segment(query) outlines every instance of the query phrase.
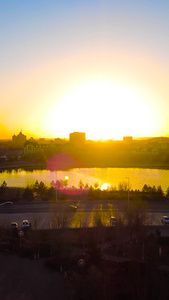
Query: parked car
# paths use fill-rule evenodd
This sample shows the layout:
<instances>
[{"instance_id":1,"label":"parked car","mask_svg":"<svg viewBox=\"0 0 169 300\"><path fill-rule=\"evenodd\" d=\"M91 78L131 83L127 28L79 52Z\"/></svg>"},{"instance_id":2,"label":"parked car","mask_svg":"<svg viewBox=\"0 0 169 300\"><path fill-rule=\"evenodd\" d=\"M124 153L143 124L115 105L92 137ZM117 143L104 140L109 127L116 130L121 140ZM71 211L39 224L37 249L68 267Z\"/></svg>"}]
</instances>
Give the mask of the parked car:
<instances>
[{"instance_id":1,"label":"parked car","mask_svg":"<svg viewBox=\"0 0 169 300\"><path fill-rule=\"evenodd\" d=\"M169 226L169 217L168 216L164 216L160 218L162 219L161 220L162 224L167 225L168 224Z\"/></svg>"},{"instance_id":2,"label":"parked car","mask_svg":"<svg viewBox=\"0 0 169 300\"><path fill-rule=\"evenodd\" d=\"M112 216L110 220L110 226L114 226L117 225L117 218L113 216Z\"/></svg>"},{"instance_id":3,"label":"parked car","mask_svg":"<svg viewBox=\"0 0 169 300\"><path fill-rule=\"evenodd\" d=\"M21 227L22 230L30 229L31 227L31 223L27 220L23 220Z\"/></svg>"},{"instance_id":4,"label":"parked car","mask_svg":"<svg viewBox=\"0 0 169 300\"><path fill-rule=\"evenodd\" d=\"M10 224L10 228L13 230L17 230L18 228L18 223L17 222L13 222Z\"/></svg>"},{"instance_id":5,"label":"parked car","mask_svg":"<svg viewBox=\"0 0 169 300\"><path fill-rule=\"evenodd\" d=\"M13 205L13 202L9 201L5 202L4 202L0 204L0 207L9 207Z\"/></svg>"}]
</instances>

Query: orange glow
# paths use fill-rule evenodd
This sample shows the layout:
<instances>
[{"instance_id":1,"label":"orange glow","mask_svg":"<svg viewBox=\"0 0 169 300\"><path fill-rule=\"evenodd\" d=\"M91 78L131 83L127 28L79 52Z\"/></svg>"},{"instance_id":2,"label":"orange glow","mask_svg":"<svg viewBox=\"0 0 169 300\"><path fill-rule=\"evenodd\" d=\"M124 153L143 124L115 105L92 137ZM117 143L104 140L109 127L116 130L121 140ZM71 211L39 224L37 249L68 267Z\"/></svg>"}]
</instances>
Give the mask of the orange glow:
<instances>
[{"instance_id":1,"label":"orange glow","mask_svg":"<svg viewBox=\"0 0 169 300\"><path fill-rule=\"evenodd\" d=\"M58 126L62 132L62 136L66 135L67 138L70 132L79 131L86 132L87 139L97 140L102 139L121 139L126 135L130 135L134 137L150 136L153 135L153 131L159 122L159 118L156 113L150 105L145 95L139 91L135 90L123 85L108 81L91 81L77 87L64 95L59 104L55 101L45 112L41 119L40 126L41 130L55 137ZM160 122L164 126L164 121L161 117Z\"/></svg>"}]
</instances>

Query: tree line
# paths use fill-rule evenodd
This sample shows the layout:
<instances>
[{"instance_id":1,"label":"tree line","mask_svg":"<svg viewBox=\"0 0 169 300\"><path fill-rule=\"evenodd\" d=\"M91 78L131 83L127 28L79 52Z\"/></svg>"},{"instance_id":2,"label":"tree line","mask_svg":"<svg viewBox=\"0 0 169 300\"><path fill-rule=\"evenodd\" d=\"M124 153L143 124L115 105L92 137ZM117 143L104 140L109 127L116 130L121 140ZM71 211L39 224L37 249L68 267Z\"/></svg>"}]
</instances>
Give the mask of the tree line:
<instances>
[{"instance_id":1,"label":"tree line","mask_svg":"<svg viewBox=\"0 0 169 300\"><path fill-rule=\"evenodd\" d=\"M27 185L25 188L17 188L8 187L7 182L4 180L0 186L0 198L1 202L5 199L9 200L18 201L22 200L27 201L41 200L44 201L56 201L56 191L57 193L57 199L60 200L68 199L69 198L88 199L95 200L93 199L108 200L138 200L157 201L162 200L166 201L169 200L169 186L165 192L160 185L156 187L155 185L151 186L146 184L145 183L141 190L137 189L133 189L125 182L120 182L118 186L107 186L106 190L100 187L98 181L91 185L80 180L77 187L73 186L69 188L67 180L57 180L56 182L52 181L49 186L42 181L35 180L35 183Z\"/></svg>"}]
</instances>

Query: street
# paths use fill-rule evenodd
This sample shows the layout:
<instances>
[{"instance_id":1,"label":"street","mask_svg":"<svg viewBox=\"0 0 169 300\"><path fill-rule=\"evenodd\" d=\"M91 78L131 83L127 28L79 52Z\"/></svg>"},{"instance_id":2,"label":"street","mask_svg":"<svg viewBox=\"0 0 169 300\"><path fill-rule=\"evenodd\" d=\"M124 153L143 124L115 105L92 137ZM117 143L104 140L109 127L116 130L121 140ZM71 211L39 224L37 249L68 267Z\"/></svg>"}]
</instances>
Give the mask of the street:
<instances>
[{"instance_id":1,"label":"street","mask_svg":"<svg viewBox=\"0 0 169 300\"><path fill-rule=\"evenodd\" d=\"M92 213L98 214L97 213L101 214L102 213L107 215L107 217L112 217L110 215L121 216L128 202L118 201L102 201L98 200L92 201L84 201L86 200L78 201L72 201L68 200L66 201L59 201L56 203L52 203L46 202L40 203L36 202L30 203L15 203L9 207L0 207L0 225L7 226L13 221L15 221L19 224L21 224L23 219L28 219L32 223L32 227L41 228L51 228L51 223L55 216L61 214L67 215L70 221L74 219L77 221L78 217L84 215L89 219ZM157 225L163 226L161 223L161 216L165 215L169 215L169 204L165 202L166 203L154 203L148 204L144 210L146 215L146 224L153 225ZM68 206L71 204L76 205L77 209L75 211Z\"/></svg>"}]
</instances>

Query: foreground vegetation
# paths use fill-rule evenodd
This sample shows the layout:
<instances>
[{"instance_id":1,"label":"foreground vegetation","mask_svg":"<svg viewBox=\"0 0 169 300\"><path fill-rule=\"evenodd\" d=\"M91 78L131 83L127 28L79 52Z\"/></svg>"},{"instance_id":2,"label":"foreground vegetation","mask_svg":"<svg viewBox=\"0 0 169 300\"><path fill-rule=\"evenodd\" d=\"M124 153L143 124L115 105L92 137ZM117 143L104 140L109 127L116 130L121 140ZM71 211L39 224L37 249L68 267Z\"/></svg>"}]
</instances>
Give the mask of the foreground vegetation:
<instances>
[{"instance_id":1,"label":"foreground vegetation","mask_svg":"<svg viewBox=\"0 0 169 300\"><path fill-rule=\"evenodd\" d=\"M169 264L169 240L160 237L160 231L153 234L148 234L147 228L142 223L139 214L131 223L129 217L126 224L119 222L116 226L110 227L106 227L99 223L94 228L87 228L85 227L73 229L62 227L56 229L44 230L32 230L24 231L24 236L20 239L17 231L6 228L0 223L0 251L17 255L23 258L36 259L44 258L44 268L51 269L55 272L61 272L71 287L72 299L76 300L83 299L83 300L92 299L104 300L137 299L145 300L150 299L160 299L167 300L169 296L169 289L168 285L169 273L167 268ZM159 255L159 247L161 250L161 255ZM133 234L131 236L131 229Z\"/></svg>"},{"instance_id":2,"label":"foreground vegetation","mask_svg":"<svg viewBox=\"0 0 169 300\"><path fill-rule=\"evenodd\" d=\"M159 200L168 200L168 193L164 195L164 193L160 187L157 188L144 185L142 191L134 191L130 190L128 195L128 187L124 184L120 184L118 188L101 191L96 183L93 187L86 187L80 180L77 194L69 192L77 189L74 188L68 189L67 185L60 182L57 185L58 200L63 201L68 197L86 199L118 199L124 201L123 217L118 219L117 225L110 227L106 223L113 211L113 206L108 212L104 213L101 208L93 213L93 226L92 228L83 212L75 213L72 221L75 228L68 228L69 222L68 217L64 211L52 215L51 224L51 228L47 230L38 229L39 219L34 222L31 230L25 230L23 238L18 236L18 230L11 230L8 223L0 221L0 251L17 255L23 258L36 259L44 258L44 268L51 269L55 272L60 272L71 287L72 300L82 300L93 299L104 300L139 299L144 300L152 299L157 300L159 299L168 300L169 296L169 285L168 287L169 274L168 270L169 264L169 240L161 237L159 230L152 234L148 232L148 227L144 225L146 217L144 207L145 199L150 201ZM50 187L46 186L43 182L36 181L32 186L29 186L24 189L13 189L7 186L6 182L3 182L0 187L0 191L1 201L7 199L18 201L26 201L43 200L54 201L56 194L56 186L52 183ZM130 206L125 205L129 195L130 201Z\"/></svg>"}]
</instances>

